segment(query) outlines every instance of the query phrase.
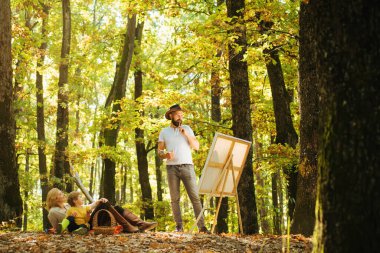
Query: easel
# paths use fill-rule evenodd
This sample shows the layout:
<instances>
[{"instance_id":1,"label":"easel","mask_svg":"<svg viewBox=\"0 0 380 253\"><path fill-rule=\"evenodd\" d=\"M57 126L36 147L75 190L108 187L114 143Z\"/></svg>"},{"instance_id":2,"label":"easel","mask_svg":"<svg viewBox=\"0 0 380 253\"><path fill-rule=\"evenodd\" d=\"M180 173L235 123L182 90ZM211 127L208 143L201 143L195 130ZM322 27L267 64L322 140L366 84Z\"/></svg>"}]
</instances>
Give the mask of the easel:
<instances>
[{"instance_id":1,"label":"easel","mask_svg":"<svg viewBox=\"0 0 380 253\"><path fill-rule=\"evenodd\" d=\"M244 234L241 217L240 208L237 189L238 182L236 180L235 171L233 165L233 157L232 153L231 153L218 176L218 180L214 181L212 189L210 194L208 194L207 201L208 202L210 198L214 196L219 197L219 199L214 219L211 231L211 233L214 233L216 225L218 214L220 209L223 196L232 196L236 197L237 210L238 214L238 218L241 234ZM224 192L229 173L233 174L232 175L233 183L233 187L232 194L225 195ZM205 204L202 209L190 231L192 232L202 216L205 209ZM223 188L219 189L221 184ZM220 192L218 194L218 188Z\"/></svg>"}]
</instances>

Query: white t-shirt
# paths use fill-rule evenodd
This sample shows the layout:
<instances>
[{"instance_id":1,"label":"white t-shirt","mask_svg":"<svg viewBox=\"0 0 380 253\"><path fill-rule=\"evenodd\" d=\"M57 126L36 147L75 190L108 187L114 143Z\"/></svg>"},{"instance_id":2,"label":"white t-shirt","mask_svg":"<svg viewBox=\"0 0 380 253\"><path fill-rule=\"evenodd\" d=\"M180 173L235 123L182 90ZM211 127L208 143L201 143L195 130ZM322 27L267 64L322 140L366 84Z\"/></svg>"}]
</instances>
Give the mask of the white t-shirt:
<instances>
[{"instance_id":1,"label":"white t-shirt","mask_svg":"<svg viewBox=\"0 0 380 253\"><path fill-rule=\"evenodd\" d=\"M167 166L168 165L193 164L190 145L186 137L181 134L177 128L173 128L169 126L161 130L159 137L158 142L164 142L167 152L174 152L174 159L168 160L166 162ZM190 136L194 136L194 133L191 128L187 125L183 125L181 126Z\"/></svg>"}]
</instances>

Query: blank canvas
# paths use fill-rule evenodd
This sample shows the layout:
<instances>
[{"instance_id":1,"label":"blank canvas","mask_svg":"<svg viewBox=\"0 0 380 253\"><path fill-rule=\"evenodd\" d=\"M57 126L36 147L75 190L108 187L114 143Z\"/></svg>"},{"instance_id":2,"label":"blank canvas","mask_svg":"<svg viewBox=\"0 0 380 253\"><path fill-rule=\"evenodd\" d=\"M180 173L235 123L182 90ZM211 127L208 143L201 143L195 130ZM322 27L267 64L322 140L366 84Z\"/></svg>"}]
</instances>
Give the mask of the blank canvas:
<instances>
[{"instance_id":1,"label":"blank canvas","mask_svg":"<svg viewBox=\"0 0 380 253\"><path fill-rule=\"evenodd\" d=\"M216 133L209 151L208 155L198 186L199 194L209 194L212 196L234 196L235 194L233 186L238 184L243 168L244 170L245 163L251 144L251 142L231 136L218 133ZM223 168L232 153L232 161L235 177L235 185L234 183L234 178L231 170L228 171L225 187L223 189L223 180L217 185L218 178L221 176L224 178L222 174ZM213 187L217 187L215 191L212 193Z\"/></svg>"}]
</instances>

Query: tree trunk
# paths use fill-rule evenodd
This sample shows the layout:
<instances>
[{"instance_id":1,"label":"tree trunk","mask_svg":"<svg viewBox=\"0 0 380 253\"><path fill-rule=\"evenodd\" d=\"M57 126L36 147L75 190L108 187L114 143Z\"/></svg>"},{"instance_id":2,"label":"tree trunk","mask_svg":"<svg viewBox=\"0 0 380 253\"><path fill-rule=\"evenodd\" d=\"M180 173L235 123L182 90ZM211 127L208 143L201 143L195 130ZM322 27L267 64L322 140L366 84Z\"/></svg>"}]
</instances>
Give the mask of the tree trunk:
<instances>
[{"instance_id":1,"label":"tree trunk","mask_svg":"<svg viewBox=\"0 0 380 253\"><path fill-rule=\"evenodd\" d=\"M277 184L277 188L279 204L279 214L281 226L282 228L285 224L284 220L288 220L286 216L283 214L285 214L284 207L284 193L283 188L284 190L283 183L283 176L281 175L281 171L283 170L278 169L276 173L277 173L277 177L278 179ZM287 193L285 191L285 196L288 197ZM284 232L284 228L280 231L283 233Z\"/></svg>"},{"instance_id":2,"label":"tree trunk","mask_svg":"<svg viewBox=\"0 0 380 253\"><path fill-rule=\"evenodd\" d=\"M129 171L130 169L129 176L129 183L130 193L130 197L129 202L132 203L134 202L134 190L133 179L132 170L130 167Z\"/></svg>"},{"instance_id":3,"label":"tree trunk","mask_svg":"<svg viewBox=\"0 0 380 253\"><path fill-rule=\"evenodd\" d=\"M314 19L316 29L313 33L314 48L316 52L317 85L319 89L321 114L320 120L318 170L317 219L315 252L377 252L380 247L380 167L380 99L380 53L379 49L380 33L380 6L370 1L358 0L344 1L340 0L334 1L320 0L322 1L310 1L310 10Z\"/></svg>"},{"instance_id":4,"label":"tree trunk","mask_svg":"<svg viewBox=\"0 0 380 253\"><path fill-rule=\"evenodd\" d=\"M234 30L236 37L234 43L243 49L238 52L235 51L233 43L229 44L229 69L231 89L232 116L233 120L233 130L234 136L245 140L252 141L252 129L251 118L250 97L248 75L248 68L247 63L243 58L246 51L246 35L245 26L237 23L237 19L243 23L244 17L243 15L245 6L244 0L227 0L227 14L229 18L233 18L232 21L236 26ZM252 147L249 151L245 166L238 187L238 192L242 219L243 229L245 234L253 234L258 232L258 225L256 205L255 192L253 180L252 157L253 159ZM232 31L229 31L231 36Z\"/></svg>"},{"instance_id":5,"label":"tree trunk","mask_svg":"<svg viewBox=\"0 0 380 253\"><path fill-rule=\"evenodd\" d=\"M221 113L220 100L222 92L222 88L220 86L220 78L218 69L215 66L211 73L211 81L210 79L211 85L211 119L216 122L221 122ZM228 197L224 197L222 200L217 219L217 223L215 228L216 233L228 233L228 226L227 222L228 214ZM219 198L215 199L216 206L219 202ZM222 52L218 52L216 57L220 57Z\"/></svg>"},{"instance_id":6,"label":"tree trunk","mask_svg":"<svg viewBox=\"0 0 380 253\"><path fill-rule=\"evenodd\" d=\"M137 157L138 165L139 176L139 180L141 188L143 205L143 211L142 213L145 219L154 219L154 212L152 202L152 193L150 184L149 180L148 163L147 157L148 153L146 149L145 144L144 130L140 128L135 128L135 141ZM144 22L138 24L136 30L136 38L138 47L135 51L136 60L134 78L135 76L135 99L136 103L139 103L138 99L142 96L143 85L142 81L141 60L139 54L141 49L142 31L143 33ZM140 116L143 116L145 113L140 111Z\"/></svg>"},{"instance_id":7,"label":"tree trunk","mask_svg":"<svg viewBox=\"0 0 380 253\"><path fill-rule=\"evenodd\" d=\"M219 72L217 69L213 69L211 73L211 81L210 79L211 85L211 119L216 122L220 122L221 120L221 113L220 100L222 92L222 88L220 86L220 79ZM217 56L220 57L221 53L218 53Z\"/></svg>"},{"instance_id":8,"label":"tree trunk","mask_svg":"<svg viewBox=\"0 0 380 253\"><path fill-rule=\"evenodd\" d=\"M95 161L92 161L90 171L90 175L89 190L89 194L92 196L94 196L94 191L96 179L96 171L98 160L99 159L95 158ZM93 133L92 144L92 148L95 149L96 145L96 132ZM98 106L96 105L94 113L94 117L93 121L96 122L97 112L97 110Z\"/></svg>"},{"instance_id":9,"label":"tree trunk","mask_svg":"<svg viewBox=\"0 0 380 253\"><path fill-rule=\"evenodd\" d=\"M211 73L211 81L210 79L211 85L211 119L216 122L221 122L221 112L220 101L222 93L222 88L220 85L220 80L219 71L218 67L214 66L213 65L213 69ZM228 197L224 197L222 200L217 219L217 223L215 228L216 233L228 233L228 221L227 223L228 216ZM217 7L221 6L225 0L217 0ZM219 50L216 55L217 59L221 57L222 52ZM215 198L216 206L219 202L219 198Z\"/></svg>"},{"instance_id":10,"label":"tree trunk","mask_svg":"<svg viewBox=\"0 0 380 253\"><path fill-rule=\"evenodd\" d=\"M273 173L272 172L271 178L272 176L272 200L274 212L273 218L274 234L280 235L282 234L281 229L281 221L282 213L281 211L282 209L279 204L279 200L278 191L279 187L278 186L278 182L280 179L279 173L277 172Z\"/></svg>"},{"instance_id":11,"label":"tree trunk","mask_svg":"<svg viewBox=\"0 0 380 253\"><path fill-rule=\"evenodd\" d=\"M216 207L215 208L214 200L216 200L216 198L212 197L210 197L209 200L209 207L210 211L209 209L209 214L213 216L215 212L214 211Z\"/></svg>"},{"instance_id":12,"label":"tree trunk","mask_svg":"<svg viewBox=\"0 0 380 253\"><path fill-rule=\"evenodd\" d=\"M95 164L93 161L91 164L90 171L90 176L89 189L89 193L92 197L93 195L93 189L95 174Z\"/></svg>"},{"instance_id":13,"label":"tree trunk","mask_svg":"<svg viewBox=\"0 0 380 253\"><path fill-rule=\"evenodd\" d=\"M23 219L23 231L27 231L28 223L28 210L29 212L28 206L29 194L28 189L29 191L29 185L25 185L24 188L24 203L23 208L24 212ZM29 149L26 150L25 159L25 174L28 175L29 175L30 167L29 163L30 151Z\"/></svg>"},{"instance_id":14,"label":"tree trunk","mask_svg":"<svg viewBox=\"0 0 380 253\"><path fill-rule=\"evenodd\" d=\"M78 91L76 103L75 119L75 138L79 138L80 130L79 131L80 125L80 104L81 96L81 91ZM75 77L78 81L80 78L81 70L80 68L76 68ZM79 83L78 85L80 85Z\"/></svg>"},{"instance_id":15,"label":"tree trunk","mask_svg":"<svg viewBox=\"0 0 380 253\"><path fill-rule=\"evenodd\" d=\"M49 8L46 4L42 4L43 14L42 18L42 22L41 33L43 41L39 47L40 56L37 60L36 82L36 86L37 114L37 123L38 153L40 183L42 195L42 203L45 203L49 187L48 184L48 176L46 156L45 150L46 150L45 122L44 111L44 99L43 78L43 74L39 72L39 69L43 68L47 46L47 33L46 28L49 15ZM52 227L50 223L47 216L48 212L42 204L43 224L44 229Z\"/></svg>"},{"instance_id":16,"label":"tree trunk","mask_svg":"<svg viewBox=\"0 0 380 253\"><path fill-rule=\"evenodd\" d=\"M66 151L68 144L69 111L68 84L69 61L71 37L71 17L70 0L62 0L63 26L63 32L61 52L61 60L59 68L58 97L57 114L56 139L53 175L59 181L55 181L54 186L62 190L66 189L66 192L70 192L74 189L72 183L69 179L69 175L70 168L68 158Z\"/></svg>"},{"instance_id":17,"label":"tree trunk","mask_svg":"<svg viewBox=\"0 0 380 253\"><path fill-rule=\"evenodd\" d=\"M217 220L216 228L215 232L218 233L228 233L228 197L223 197L222 200L218 215ZM220 198L218 197L215 198L215 204L217 208L217 206Z\"/></svg>"},{"instance_id":18,"label":"tree trunk","mask_svg":"<svg viewBox=\"0 0 380 253\"><path fill-rule=\"evenodd\" d=\"M102 162L99 167L99 196L104 196L104 179L105 167L105 163L102 159Z\"/></svg>"},{"instance_id":19,"label":"tree trunk","mask_svg":"<svg viewBox=\"0 0 380 253\"><path fill-rule=\"evenodd\" d=\"M318 101L317 78L315 68L315 56L312 33L312 20L309 5L301 2L300 13L300 45L299 52L300 56L299 65L299 80L300 118L300 162L298 171L296 204L291 229L291 234L302 234L310 237L313 233L315 221L315 208L318 172L317 171L317 135L319 110Z\"/></svg>"},{"instance_id":20,"label":"tree trunk","mask_svg":"<svg viewBox=\"0 0 380 253\"><path fill-rule=\"evenodd\" d=\"M121 60L119 66L119 68L115 71L117 72L115 84L115 93L114 102L112 108L111 124L113 125L112 128L106 128L104 131L104 141L106 146L113 147L115 148L117 143L117 139L120 127L120 121L118 118L118 114L121 110L121 107L119 101L125 97L126 83L132 58L134 47L134 43L136 20L136 16L135 14L128 18L127 31L125 37ZM115 196L115 162L110 158L106 157L104 160L105 165L104 176L104 197L108 199L113 205L116 201Z\"/></svg>"},{"instance_id":21,"label":"tree trunk","mask_svg":"<svg viewBox=\"0 0 380 253\"><path fill-rule=\"evenodd\" d=\"M277 48L271 48L264 51L266 58L266 65L272 93L273 102L276 127L276 137L275 144L289 145L292 149L296 147L298 140L298 136L293 126L290 108L290 102L289 95L286 89L280 60ZM292 219L296 197L297 173L295 169L295 165L293 165L291 169L286 168L284 171L288 182L287 184L288 200L288 216Z\"/></svg>"},{"instance_id":22,"label":"tree trunk","mask_svg":"<svg viewBox=\"0 0 380 253\"><path fill-rule=\"evenodd\" d=\"M124 205L126 202L126 192L127 182L127 178L128 172L127 174L127 169L126 165L123 165L122 168L122 174L121 172L122 177L121 192L121 205Z\"/></svg>"},{"instance_id":23,"label":"tree trunk","mask_svg":"<svg viewBox=\"0 0 380 253\"><path fill-rule=\"evenodd\" d=\"M145 219L154 219L154 215L152 203L152 193L150 184L149 179L148 166L147 153L145 149L145 143L141 143L144 133L144 131L138 128L135 129L136 146L137 158L138 162L139 178L139 182L141 187L143 206L143 211Z\"/></svg>"},{"instance_id":24,"label":"tree trunk","mask_svg":"<svg viewBox=\"0 0 380 253\"><path fill-rule=\"evenodd\" d=\"M11 33L11 17L10 0L5 0L0 2L0 89L0 186L0 222L7 222L15 218L17 226L21 227L21 216L23 211L18 174L16 158L15 139L16 130L12 99L13 98L12 75Z\"/></svg>"},{"instance_id":25,"label":"tree trunk","mask_svg":"<svg viewBox=\"0 0 380 253\"><path fill-rule=\"evenodd\" d=\"M163 197L162 182L162 174L161 167L163 163L162 159L158 156L157 148L155 148L155 162L156 172L157 190L157 200L159 201L163 201Z\"/></svg>"}]
</instances>

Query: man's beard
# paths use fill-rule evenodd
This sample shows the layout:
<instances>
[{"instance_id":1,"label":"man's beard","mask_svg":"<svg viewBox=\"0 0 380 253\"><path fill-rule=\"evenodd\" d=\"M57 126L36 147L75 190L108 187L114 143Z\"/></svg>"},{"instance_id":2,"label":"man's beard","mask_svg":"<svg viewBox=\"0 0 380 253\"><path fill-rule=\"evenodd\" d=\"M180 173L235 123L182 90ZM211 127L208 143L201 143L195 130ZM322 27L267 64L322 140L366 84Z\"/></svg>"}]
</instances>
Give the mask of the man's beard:
<instances>
[{"instance_id":1,"label":"man's beard","mask_svg":"<svg viewBox=\"0 0 380 253\"><path fill-rule=\"evenodd\" d=\"M171 120L173 125L177 127L180 127L178 126L182 125L182 120L180 119L176 121L172 119L173 120Z\"/></svg>"}]
</instances>

